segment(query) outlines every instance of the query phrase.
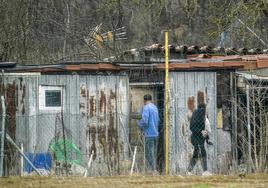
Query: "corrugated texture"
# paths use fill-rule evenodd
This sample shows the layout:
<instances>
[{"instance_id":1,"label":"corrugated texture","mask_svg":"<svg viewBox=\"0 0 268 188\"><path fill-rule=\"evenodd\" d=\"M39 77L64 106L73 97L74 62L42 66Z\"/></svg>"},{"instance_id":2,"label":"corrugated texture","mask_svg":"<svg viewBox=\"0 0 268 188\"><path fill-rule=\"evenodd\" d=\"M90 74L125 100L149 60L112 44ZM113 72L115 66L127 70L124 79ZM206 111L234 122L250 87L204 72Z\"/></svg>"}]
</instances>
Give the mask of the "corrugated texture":
<instances>
[{"instance_id":1,"label":"corrugated texture","mask_svg":"<svg viewBox=\"0 0 268 188\"><path fill-rule=\"evenodd\" d=\"M202 91L207 94L207 110L209 119L211 124L212 132L209 136L214 144L215 145L207 147L208 159L208 169L213 172L217 172L218 170L217 160L218 154L217 148L222 146L218 145L218 136L223 136L220 132L218 133L216 127L217 123L216 116L217 118L216 99L216 72L171 72L170 75L170 174L181 173L185 173L187 169L190 159L192 155L192 145L190 141L190 137L191 133L189 129L189 122L188 118L189 110L187 106L187 102L189 97L194 96L197 105L197 95L198 91ZM196 168L199 172L201 168L200 166Z\"/></svg>"},{"instance_id":2,"label":"corrugated texture","mask_svg":"<svg viewBox=\"0 0 268 188\"><path fill-rule=\"evenodd\" d=\"M169 67L170 70L194 70L196 71L203 70L234 69L245 70L268 68L268 54L256 55L237 55L223 56L215 55L201 54L194 57L191 56L182 58L178 57L172 58L169 61L170 64ZM123 60L113 61L113 65L107 61L101 62L91 62L85 63L79 62L75 64L66 64L44 65L18 66L12 67L4 67L5 72L23 72L21 73L30 72L59 72L94 71L113 71L111 72L126 71L136 69L140 69L144 70L145 68L152 69L165 70L164 57L156 57L158 58L148 59L146 58L142 60L128 60L130 61Z\"/></svg>"},{"instance_id":3,"label":"corrugated texture","mask_svg":"<svg viewBox=\"0 0 268 188\"><path fill-rule=\"evenodd\" d=\"M82 165L85 167L93 150L95 153L90 175L105 175L122 173L121 161L129 159L128 152L128 114L129 110L128 97L128 76L106 75L20 75L10 75L5 78L6 85L14 85L15 91L13 97L17 102L17 106L15 110L16 116L15 126L16 142L24 142L25 152L45 152L50 151L50 144L65 133L65 138L71 140L79 149L82 155ZM39 110L39 86L62 86L63 90L63 113L57 111Z\"/></svg>"}]
</instances>

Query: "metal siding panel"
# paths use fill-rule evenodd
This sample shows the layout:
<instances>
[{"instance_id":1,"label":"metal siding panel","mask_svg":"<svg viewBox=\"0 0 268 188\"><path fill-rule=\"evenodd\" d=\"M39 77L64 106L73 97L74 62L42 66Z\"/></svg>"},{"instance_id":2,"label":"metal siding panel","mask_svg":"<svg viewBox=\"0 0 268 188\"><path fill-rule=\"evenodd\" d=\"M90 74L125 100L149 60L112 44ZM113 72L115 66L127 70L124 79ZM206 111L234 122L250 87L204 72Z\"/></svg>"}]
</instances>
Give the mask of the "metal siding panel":
<instances>
[{"instance_id":1,"label":"metal siding panel","mask_svg":"<svg viewBox=\"0 0 268 188\"><path fill-rule=\"evenodd\" d=\"M37 121L38 117L37 116L37 97L38 91L37 93L38 83L38 78L34 80L27 78L27 89L28 91L26 95L26 99L28 99L29 115L28 123L29 135L29 142L28 151L30 152L34 152L37 145L37 130L38 126Z\"/></svg>"},{"instance_id":2,"label":"metal siding panel","mask_svg":"<svg viewBox=\"0 0 268 188\"><path fill-rule=\"evenodd\" d=\"M176 83L176 75L171 73L169 75L169 104L174 104L176 101L176 89L170 89L175 87L174 83ZM169 138L169 144L170 142L169 151L169 163L172 164L171 160L172 161L174 161L175 153L173 150L173 148L174 148L172 143L174 143L174 136L171 134ZM173 113L175 110L175 106L173 105L169 105L169 125L174 125L175 123L175 119L176 117L175 113ZM170 167L170 173L174 173L174 166L176 165L169 165ZM171 128L169 128L169 130L174 130ZM174 132L172 131L171 131L169 132ZM165 123L164 124L165 126Z\"/></svg>"},{"instance_id":3,"label":"metal siding panel","mask_svg":"<svg viewBox=\"0 0 268 188\"><path fill-rule=\"evenodd\" d=\"M39 86L40 85L57 86L63 86L63 91L65 96L64 98L65 104L64 102L64 107L63 114L60 113L62 112L44 111L39 111L39 121L38 125L39 143L40 143L38 147L37 148L39 152L45 152L49 150L49 147L50 143L54 141L56 134L64 135L63 134L63 130L62 126L64 125L64 131L66 135L66 139L71 139L72 141L72 134L68 133L71 132L70 125L70 111L69 113L70 106L70 90L71 90L69 81L68 80L69 75L41 75L40 82Z\"/></svg>"},{"instance_id":4,"label":"metal siding panel","mask_svg":"<svg viewBox=\"0 0 268 188\"><path fill-rule=\"evenodd\" d=\"M200 90L205 91L206 87L208 91L208 97L211 99L208 105L208 111L211 117L211 124L215 125L216 103L216 84L215 80L216 74L213 72L170 72L172 83L170 89L170 93L174 93L176 97L171 96L173 102L170 105L171 113L170 117L175 117L175 124L175 128L171 127L170 129L171 135L170 141L175 143L170 143L170 148L172 150L175 144L175 151L173 155L170 160L171 163L170 166L171 173L185 173L187 169L192 151L192 146L189 141L190 137L189 127L189 123L187 119L187 101L189 96L195 96L195 101L197 98L197 92ZM209 149L208 153L209 157L209 169L214 170L216 165L214 161L216 152L215 153L215 148L217 144L215 143L212 149L213 150ZM215 136L215 130L212 130L212 138L216 137ZM197 173L201 170L199 165L196 169ZM171 118L170 123L174 122ZM172 133L173 130L176 133Z\"/></svg>"},{"instance_id":5,"label":"metal siding panel","mask_svg":"<svg viewBox=\"0 0 268 188\"><path fill-rule=\"evenodd\" d=\"M121 145L123 145L123 150L121 158L123 160L127 160L129 159L128 155L129 151L129 145L127 144L129 141L129 115L128 117L129 111L129 96L128 92L129 90L128 83L128 79L125 79L128 77L123 76L119 76L119 87L118 92L120 97L119 98L119 113L118 111L119 117L119 123L121 126L119 126L119 127L121 131L120 135L124 135L123 136L121 139L122 143L126 143Z\"/></svg>"},{"instance_id":6,"label":"metal siding panel","mask_svg":"<svg viewBox=\"0 0 268 188\"><path fill-rule=\"evenodd\" d=\"M217 151L216 149L218 144L216 138L217 138L216 135L216 111L217 111L216 106L216 83L215 81L216 77L216 73L212 72L209 72L209 73L205 75L204 85L207 89L207 93L208 97L209 100L207 105L208 117L211 124L211 128L212 132L211 131L210 137L211 141L215 144L213 146L207 147L208 169L213 172L217 171L216 170L217 160Z\"/></svg>"},{"instance_id":7,"label":"metal siding panel","mask_svg":"<svg viewBox=\"0 0 268 188\"><path fill-rule=\"evenodd\" d=\"M179 72L181 73L177 74L177 82L180 83L180 84L175 85L175 86L177 93L177 101L175 104L175 112L174 112L176 115L175 123L177 124L174 125L175 137L176 159L174 160L176 164L176 172L181 170L183 167L181 163L181 161L183 158L184 151L183 144L181 141L183 137L182 136L182 127L184 124L184 117L186 105L185 104L185 97L186 99L185 92L186 86L188 82L186 82L185 77L185 73L183 72ZM184 84L181 83L186 83Z\"/></svg>"},{"instance_id":8,"label":"metal siding panel","mask_svg":"<svg viewBox=\"0 0 268 188\"><path fill-rule=\"evenodd\" d=\"M188 152L185 141L187 141L185 138L185 133L188 126L187 123L187 115L186 117L187 111L187 101L188 95L187 97L188 89L190 86L191 88L191 83L189 83L187 75L187 73L181 73L183 76L183 83L186 83L184 84L180 84L181 96L180 94L181 99L180 103L180 108L178 109L176 114L177 114L178 130L177 129L178 135L178 140L175 142L178 143L178 161L177 159L178 165L178 172L185 171L187 167L188 164L181 161L187 161L187 156Z\"/></svg>"},{"instance_id":9,"label":"metal siding panel","mask_svg":"<svg viewBox=\"0 0 268 188\"><path fill-rule=\"evenodd\" d=\"M16 101L15 118L16 127L15 128L15 142L18 144L22 142L24 145L25 151L33 151L36 144L36 116L35 105L36 107L36 94L34 93L35 89L36 82L38 82L38 75L5 75L4 81L6 85L15 83L15 91L14 100Z\"/></svg>"},{"instance_id":10,"label":"metal siding panel","mask_svg":"<svg viewBox=\"0 0 268 188\"><path fill-rule=\"evenodd\" d=\"M69 109L66 115L67 115L66 119L68 120L68 127L71 131L72 138L72 142L78 145L79 141L79 130L78 132L79 126L77 126L77 116L78 112L76 111L78 104L79 106L79 101L77 97L77 92L78 88L77 83L77 75L69 75L67 79L66 90L69 96L66 96L66 97L69 102L69 106L66 108L70 108Z\"/></svg>"},{"instance_id":11,"label":"metal siding panel","mask_svg":"<svg viewBox=\"0 0 268 188\"><path fill-rule=\"evenodd\" d=\"M79 126L79 140L78 144L80 149L83 156L83 163L86 164L89 158L89 152L88 150L89 146L89 142L87 142L87 135L88 131L87 129L88 123L87 119L88 115L88 111L87 110L89 106L88 102L89 102L88 98L89 92L88 94L87 83L87 77L85 76L80 75L79 78L78 90L79 98L78 112L79 120L78 124Z\"/></svg>"},{"instance_id":12,"label":"metal siding panel","mask_svg":"<svg viewBox=\"0 0 268 188\"><path fill-rule=\"evenodd\" d=\"M49 144L54 140L56 130L61 129L62 126L61 113L39 111L39 98L38 94L40 85L53 85L58 86L60 85L65 87L64 121L63 122L66 129L66 134L80 149L83 157L82 164L85 166L88 161L91 151L95 147L97 151L92 164L90 175L108 175L107 158L117 158L106 154L104 157L103 138L108 144L109 140L109 130L112 125L115 129L118 123L118 143L120 147L119 154L119 159L124 160L129 159L128 152L128 135L129 131L128 124L129 117L128 88L129 82L127 76L118 76L114 75L106 76L84 75L41 75L33 77L24 76L25 82L27 86L26 105L26 111L24 115L17 113L16 116L17 130L16 130L18 141L24 141L25 152L45 152L49 151ZM100 91L103 90L105 95L105 109L103 125L100 125ZM9 76L8 81L11 82L16 79L16 84L20 83L18 78ZM85 86L85 99L82 99L81 88ZM117 173L118 166L113 166L112 173ZM100 126L105 126L105 132L101 132ZM81 108L81 103L84 103L84 109ZM112 114L114 119L109 118ZM124 126L125 132L121 126ZM69 130L71 134L69 136Z\"/></svg>"}]
</instances>

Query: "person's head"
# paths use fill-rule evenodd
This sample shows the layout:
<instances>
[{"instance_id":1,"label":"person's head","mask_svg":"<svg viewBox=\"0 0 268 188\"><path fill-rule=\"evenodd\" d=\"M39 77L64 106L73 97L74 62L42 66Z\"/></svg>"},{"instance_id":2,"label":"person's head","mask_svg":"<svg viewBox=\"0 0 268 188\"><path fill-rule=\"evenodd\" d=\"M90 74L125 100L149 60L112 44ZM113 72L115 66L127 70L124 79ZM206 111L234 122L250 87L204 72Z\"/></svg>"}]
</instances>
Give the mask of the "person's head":
<instances>
[{"instance_id":1,"label":"person's head","mask_svg":"<svg viewBox=\"0 0 268 188\"><path fill-rule=\"evenodd\" d=\"M197 94L197 100L198 106L201 105L205 105L205 92L203 91L198 91Z\"/></svg>"},{"instance_id":2,"label":"person's head","mask_svg":"<svg viewBox=\"0 0 268 188\"><path fill-rule=\"evenodd\" d=\"M187 100L188 108L192 113L195 109L195 97L193 96L189 97L188 98L188 102Z\"/></svg>"},{"instance_id":3,"label":"person's head","mask_svg":"<svg viewBox=\"0 0 268 188\"><path fill-rule=\"evenodd\" d=\"M143 99L144 97L144 104L149 104L147 103L152 102L152 96L149 94L145 94L147 95L144 95Z\"/></svg>"}]
</instances>

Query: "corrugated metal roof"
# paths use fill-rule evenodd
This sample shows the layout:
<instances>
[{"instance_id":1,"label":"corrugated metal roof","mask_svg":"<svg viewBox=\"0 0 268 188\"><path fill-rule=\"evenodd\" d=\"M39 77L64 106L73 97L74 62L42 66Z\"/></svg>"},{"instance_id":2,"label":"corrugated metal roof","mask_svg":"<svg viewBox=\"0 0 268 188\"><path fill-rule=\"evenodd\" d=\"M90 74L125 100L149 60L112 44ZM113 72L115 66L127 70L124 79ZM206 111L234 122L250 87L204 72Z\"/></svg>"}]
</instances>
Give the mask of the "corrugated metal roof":
<instances>
[{"instance_id":1,"label":"corrugated metal roof","mask_svg":"<svg viewBox=\"0 0 268 188\"><path fill-rule=\"evenodd\" d=\"M192 70L207 69L211 70L220 69L239 69L243 70L268 68L268 54L254 55L237 55L223 56L207 54L194 55L189 56L185 59L172 59L169 61L170 65L170 70ZM20 65L13 67L5 68L7 67L1 67L7 72L62 72L85 71L120 71L129 70L135 68L142 69L146 68L163 70L165 67L165 62L164 58L155 59L144 61L128 61L102 62L91 62L86 63L84 62L67 64L41 65L31 65L26 66Z\"/></svg>"}]
</instances>

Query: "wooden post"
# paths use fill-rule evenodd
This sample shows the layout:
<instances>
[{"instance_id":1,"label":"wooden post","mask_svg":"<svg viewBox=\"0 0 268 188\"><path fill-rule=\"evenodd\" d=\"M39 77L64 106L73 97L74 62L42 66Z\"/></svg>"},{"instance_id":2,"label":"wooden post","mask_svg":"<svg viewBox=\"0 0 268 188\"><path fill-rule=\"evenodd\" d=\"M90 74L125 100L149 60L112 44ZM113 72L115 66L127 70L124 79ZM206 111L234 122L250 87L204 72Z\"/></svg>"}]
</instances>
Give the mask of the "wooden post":
<instances>
[{"instance_id":1,"label":"wooden post","mask_svg":"<svg viewBox=\"0 0 268 188\"><path fill-rule=\"evenodd\" d=\"M4 176L4 149L5 143L4 145L5 139L5 125L6 111L5 100L4 96L1 96L2 110L2 125L1 132L0 136L1 134L1 138L0 142L1 140L0 151L0 177Z\"/></svg>"},{"instance_id":2,"label":"wooden post","mask_svg":"<svg viewBox=\"0 0 268 188\"><path fill-rule=\"evenodd\" d=\"M11 137L6 133L6 137L7 141L11 143L18 151L20 155L22 155L25 160L26 160L36 173L40 176L42 175L38 170L29 159L21 150L19 146L15 143Z\"/></svg>"},{"instance_id":3,"label":"wooden post","mask_svg":"<svg viewBox=\"0 0 268 188\"><path fill-rule=\"evenodd\" d=\"M90 156L90 158L88 162L86 171L85 172L84 177L87 177L89 169L90 169L93 158L94 154L94 150L92 150L92 152Z\"/></svg>"},{"instance_id":4,"label":"wooden post","mask_svg":"<svg viewBox=\"0 0 268 188\"><path fill-rule=\"evenodd\" d=\"M20 163L20 175L23 176L24 164L24 160L22 155L21 154ZM21 152L24 153L24 150L23 143L20 144Z\"/></svg>"},{"instance_id":5,"label":"wooden post","mask_svg":"<svg viewBox=\"0 0 268 188\"><path fill-rule=\"evenodd\" d=\"M165 171L167 176L169 173L169 114L168 110L169 106L168 102L169 102L168 94L169 86L168 88L169 82L169 57L168 40L168 32L165 32L165 144Z\"/></svg>"},{"instance_id":6,"label":"wooden post","mask_svg":"<svg viewBox=\"0 0 268 188\"><path fill-rule=\"evenodd\" d=\"M135 146L133 158L132 163L130 175L132 176L134 168L135 161L137 149L137 146Z\"/></svg>"}]
</instances>

